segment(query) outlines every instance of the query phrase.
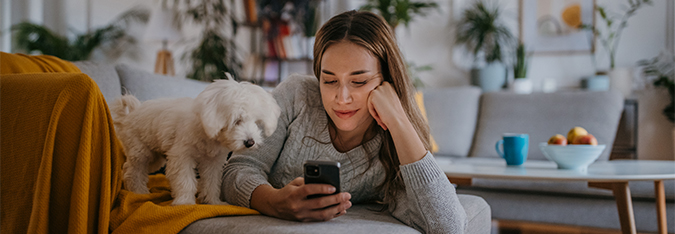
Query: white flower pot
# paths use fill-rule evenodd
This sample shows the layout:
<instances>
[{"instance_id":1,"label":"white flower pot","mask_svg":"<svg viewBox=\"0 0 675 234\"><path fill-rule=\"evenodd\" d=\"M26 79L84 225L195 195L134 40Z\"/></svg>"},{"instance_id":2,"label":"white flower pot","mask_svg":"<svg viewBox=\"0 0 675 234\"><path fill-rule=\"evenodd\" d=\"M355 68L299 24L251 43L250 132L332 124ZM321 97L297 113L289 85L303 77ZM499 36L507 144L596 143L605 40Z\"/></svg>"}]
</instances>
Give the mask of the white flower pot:
<instances>
[{"instance_id":1,"label":"white flower pot","mask_svg":"<svg viewBox=\"0 0 675 234\"><path fill-rule=\"evenodd\" d=\"M624 97L630 96L632 92L633 80L632 69L623 67L618 68L611 69L608 74L610 81L610 89L619 91Z\"/></svg>"},{"instance_id":2,"label":"white flower pot","mask_svg":"<svg viewBox=\"0 0 675 234\"><path fill-rule=\"evenodd\" d=\"M516 78L518 79L514 79L512 86L512 90L514 93L521 94L528 94L532 93L533 88L533 84L531 79L527 78Z\"/></svg>"}]
</instances>

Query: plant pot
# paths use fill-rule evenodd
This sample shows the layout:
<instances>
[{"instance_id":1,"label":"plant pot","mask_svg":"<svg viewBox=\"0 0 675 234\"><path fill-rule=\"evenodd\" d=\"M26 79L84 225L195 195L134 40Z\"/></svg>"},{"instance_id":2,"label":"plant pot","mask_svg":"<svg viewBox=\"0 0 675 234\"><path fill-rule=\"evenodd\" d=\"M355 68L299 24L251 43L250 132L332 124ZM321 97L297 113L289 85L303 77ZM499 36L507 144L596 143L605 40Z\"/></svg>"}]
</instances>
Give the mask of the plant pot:
<instances>
[{"instance_id":1,"label":"plant pot","mask_svg":"<svg viewBox=\"0 0 675 234\"><path fill-rule=\"evenodd\" d=\"M606 75L597 75L592 77L584 78L581 82L581 87L586 90L591 91L605 91L609 90L610 86L610 80L608 76Z\"/></svg>"},{"instance_id":2,"label":"plant pot","mask_svg":"<svg viewBox=\"0 0 675 234\"><path fill-rule=\"evenodd\" d=\"M528 94L532 93L533 89L533 83L531 79L527 78L515 78L512 85L512 90L514 93L521 94Z\"/></svg>"},{"instance_id":3,"label":"plant pot","mask_svg":"<svg viewBox=\"0 0 675 234\"><path fill-rule=\"evenodd\" d=\"M491 63L486 66L482 68L473 68L471 71L471 84L477 86L481 88L483 92L493 92L501 90L504 86L506 82L506 76L507 72L506 68L503 64L495 62L496 63Z\"/></svg>"},{"instance_id":4,"label":"plant pot","mask_svg":"<svg viewBox=\"0 0 675 234\"><path fill-rule=\"evenodd\" d=\"M608 76L610 80L610 89L619 91L624 97L629 97L632 92L633 77L632 73L632 69L623 67L619 68L615 68L608 72Z\"/></svg>"}]
</instances>

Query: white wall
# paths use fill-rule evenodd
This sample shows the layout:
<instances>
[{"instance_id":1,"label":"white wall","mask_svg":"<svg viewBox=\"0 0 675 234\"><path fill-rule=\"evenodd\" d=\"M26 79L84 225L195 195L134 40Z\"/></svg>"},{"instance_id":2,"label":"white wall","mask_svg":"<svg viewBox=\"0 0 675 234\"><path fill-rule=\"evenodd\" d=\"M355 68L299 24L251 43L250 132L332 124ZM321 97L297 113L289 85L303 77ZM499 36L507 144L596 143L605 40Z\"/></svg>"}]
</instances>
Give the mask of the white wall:
<instances>
[{"instance_id":1,"label":"white wall","mask_svg":"<svg viewBox=\"0 0 675 234\"><path fill-rule=\"evenodd\" d=\"M401 48L407 60L419 65L433 65L433 70L419 75L426 85L432 87L440 87L468 85L468 67L464 54L452 48L452 23L460 17L461 10L472 0L437 1L440 9L431 12L427 17L414 19L409 28L399 27L396 32ZM673 20L667 14L669 8L672 15L675 4L666 2L671 0L654 0L654 5L644 7L628 21L628 27L624 30L616 58L616 65L620 67L634 67L638 60L654 57L669 44L674 44L673 39L673 23L667 24L667 19ZM31 4L44 1L44 21L57 21L48 23L63 30L64 26L81 32L87 30L87 1L91 1L91 26L95 28L107 24L119 14L133 7L156 5L159 0L149 1L127 0L30 0ZM660 112L668 97L666 93L661 91L646 90L635 93L640 103L638 156L642 159L675 159L673 152L673 127ZM577 54L573 55L535 55L531 61L529 75L537 85L543 78L554 78L560 90L578 88L581 79L595 73L590 54ZM113 62L126 62L147 71L153 71L156 51L161 47L160 43L141 42L140 59L136 61L125 58ZM514 34L518 34L517 20L518 8L518 0L499 0L507 16L511 18L507 23ZM330 10L334 12L357 8L363 4L364 0L352 0L350 1L328 1ZM186 43L177 43L169 46L173 49L177 75L184 75L185 66L181 62L179 58ZM26 5L29 1L17 0L3 0L3 9L6 2L11 1L13 12L31 12ZM244 30L236 37L244 52L249 50L248 32ZM598 4L605 6L609 9L616 9L626 2L618 0L597 0ZM598 64L608 64L608 60L598 57ZM16 18L27 17L13 14L11 18L13 23L17 22ZM598 55L604 54L603 49L596 45Z\"/></svg>"}]
</instances>

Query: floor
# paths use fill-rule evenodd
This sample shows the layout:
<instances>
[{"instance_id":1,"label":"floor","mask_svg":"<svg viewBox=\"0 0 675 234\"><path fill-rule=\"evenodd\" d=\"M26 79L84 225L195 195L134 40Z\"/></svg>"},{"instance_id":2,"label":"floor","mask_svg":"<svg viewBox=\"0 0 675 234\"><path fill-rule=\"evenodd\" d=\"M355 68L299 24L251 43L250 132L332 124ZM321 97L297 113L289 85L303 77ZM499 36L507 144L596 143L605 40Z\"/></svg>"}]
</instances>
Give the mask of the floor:
<instances>
[{"instance_id":1,"label":"floor","mask_svg":"<svg viewBox=\"0 0 675 234\"><path fill-rule=\"evenodd\" d=\"M621 231L617 229L612 229L594 228L574 226L555 224L538 223L518 221L500 220L492 220L492 234L621 234Z\"/></svg>"}]
</instances>

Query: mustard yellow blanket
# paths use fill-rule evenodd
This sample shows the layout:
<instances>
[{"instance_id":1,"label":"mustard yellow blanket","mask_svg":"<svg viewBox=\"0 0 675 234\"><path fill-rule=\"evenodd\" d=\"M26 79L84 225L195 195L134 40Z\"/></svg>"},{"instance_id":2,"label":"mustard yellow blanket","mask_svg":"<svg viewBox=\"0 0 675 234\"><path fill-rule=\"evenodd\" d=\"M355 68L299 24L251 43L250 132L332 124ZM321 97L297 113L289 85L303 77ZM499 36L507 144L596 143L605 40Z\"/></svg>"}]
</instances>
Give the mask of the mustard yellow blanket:
<instances>
[{"instance_id":1,"label":"mustard yellow blanket","mask_svg":"<svg viewBox=\"0 0 675 234\"><path fill-rule=\"evenodd\" d=\"M123 189L119 195L119 200L120 204L112 211L110 224L114 234L119 233L177 233L187 226L191 223L200 219L220 216L237 215L244 215L259 214L257 211L242 207L230 205L193 205L171 206L172 199L170 193L170 187L168 181L164 175L159 174L151 176L148 184L151 194L136 194Z\"/></svg>"},{"instance_id":2,"label":"mustard yellow blanket","mask_svg":"<svg viewBox=\"0 0 675 234\"><path fill-rule=\"evenodd\" d=\"M110 233L176 233L191 223L199 219L219 216L257 214L255 210L234 206L196 205L188 206L170 206L171 198L168 183L163 175L152 176L149 185L153 193L146 195L134 194L122 189L122 165L125 159L121 145L115 135L111 117L106 103L95 82L86 75L79 73L79 69L70 63L50 56L31 56L0 53L0 157L0 208L0 233ZM25 72L30 74L12 74Z\"/></svg>"}]
</instances>

